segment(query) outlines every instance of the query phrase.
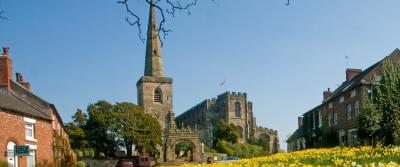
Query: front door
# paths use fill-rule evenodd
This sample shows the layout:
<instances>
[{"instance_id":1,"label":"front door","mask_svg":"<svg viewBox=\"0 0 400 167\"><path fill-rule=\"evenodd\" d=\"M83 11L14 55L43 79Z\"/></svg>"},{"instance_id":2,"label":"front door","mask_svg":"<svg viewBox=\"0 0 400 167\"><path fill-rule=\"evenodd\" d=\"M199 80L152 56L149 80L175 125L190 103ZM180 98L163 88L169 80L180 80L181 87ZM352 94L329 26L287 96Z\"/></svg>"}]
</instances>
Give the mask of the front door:
<instances>
[{"instance_id":1,"label":"front door","mask_svg":"<svg viewBox=\"0 0 400 167\"><path fill-rule=\"evenodd\" d=\"M18 167L18 158L19 157L15 156L14 148L16 144L13 142L9 142L7 145L7 156L8 166L11 167Z\"/></svg>"}]
</instances>

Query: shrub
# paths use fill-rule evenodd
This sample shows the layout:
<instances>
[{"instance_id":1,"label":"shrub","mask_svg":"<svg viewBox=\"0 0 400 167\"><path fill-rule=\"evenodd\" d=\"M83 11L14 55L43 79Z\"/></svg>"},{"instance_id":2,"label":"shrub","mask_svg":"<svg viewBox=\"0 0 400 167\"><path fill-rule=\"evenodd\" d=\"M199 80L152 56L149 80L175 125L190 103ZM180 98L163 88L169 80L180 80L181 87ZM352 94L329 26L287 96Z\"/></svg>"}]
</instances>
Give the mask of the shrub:
<instances>
[{"instance_id":1,"label":"shrub","mask_svg":"<svg viewBox=\"0 0 400 167\"><path fill-rule=\"evenodd\" d=\"M8 163L5 161L0 161L0 167L8 167Z\"/></svg>"},{"instance_id":2,"label":"shrub","mask_svg":"<svg viewBox=\"0 0 400 167\"><path fill-rule=\"evenodd\" d=\"M85 161L78 161L75 166L76 167L86 167L86 165Z\"/></svg>"}]
</instances>

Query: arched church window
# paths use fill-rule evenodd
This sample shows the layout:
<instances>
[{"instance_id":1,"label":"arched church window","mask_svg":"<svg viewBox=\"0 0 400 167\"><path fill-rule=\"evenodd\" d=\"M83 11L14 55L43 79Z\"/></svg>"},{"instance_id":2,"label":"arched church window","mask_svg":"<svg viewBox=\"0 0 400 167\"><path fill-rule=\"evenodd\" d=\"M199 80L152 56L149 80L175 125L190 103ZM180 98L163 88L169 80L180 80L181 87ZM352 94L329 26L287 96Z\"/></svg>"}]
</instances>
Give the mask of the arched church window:
<instances>
[{"instance_id":1,"label":"arched church window","mask_svg":"<svg viewBox=\"0 0 400 167\"><path fill-rule=\"evenodd\" d=\"M241 104L238 102L236 102L235 105L235 116L237 117L241 117Z\"/></svg>"},{"instance_id":2,"label":"arched church window","mask_svg":"<svg viewBox=\"0 0 400 167\"><path fill-rule=\"evenodd\" d=\"M161 103L162 101L162 94L161 90L157 88L154 92L154 102L158 102Z\"/></svg>"}]
</instances>

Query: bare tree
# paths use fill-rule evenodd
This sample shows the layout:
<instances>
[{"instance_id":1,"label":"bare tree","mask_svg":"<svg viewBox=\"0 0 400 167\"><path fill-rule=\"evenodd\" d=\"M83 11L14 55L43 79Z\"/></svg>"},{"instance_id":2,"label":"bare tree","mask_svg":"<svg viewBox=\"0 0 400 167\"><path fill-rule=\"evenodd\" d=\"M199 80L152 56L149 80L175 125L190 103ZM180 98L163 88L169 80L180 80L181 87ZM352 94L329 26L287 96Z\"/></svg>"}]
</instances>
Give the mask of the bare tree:
<instances>
[{"instance_id":1,"label":"bare tree","mask_svg":"<svg viewBox=\"0 0 400 167\"><path fill-rule=\"evenodd\" d=\"M191 14L190 9L193 6L197 5L197 0L189 0L189 2L182 3L178 0L172 1L174 0L144 0L145 2L146 3L152 6L158 10L161 15L161 20L159 23L157 31L158 31L158 34L162 34L162 38L161 40L161 35L157 35L162 45L162 39L165 39L169 32L173 32L169 29L165 26L166 20L166 14L170 15L174 17L176 12L179 11L187 11L188 16L189 15ZM131 9L129 3L131 1L127 0L121 0L116 3L122 4L128 14L126 18L127 23L132 26L136 26L138 30L138 34L139 38L143 43L145 39L143 38L142 27L142 19L137 14L132 7ZM215 0L210 0L213 1Z\"/></svg>"},{"instance_id":2,"label":"bare tree","mask_svg":"<svg viewBox=\"0 0 400 167\"><path fill-rule=\"evenodd\" d=\"M8 18L4 16L4 11L2 9L0 12L0 19L2 19L7 20Z\"/></svg>"},{"instance_id":3,"label":"bare tree","mask_svg":"<svg viewBox=\"0 0 400 167\"><path fill-rule=\"evenodd\" d=\"M166 14L170 15L174 17L177 11L187 11L188 16L189 15L191 14L190 8L197 5L197 0L185 0L185 3L182 3L183 0L137 0L140 1L145 1L142 3L146 3L154 7L158 10L161 15L161 20L158 26L158 37L161 43L162 46L163 44L162 40L165 39L168 34L168 33L172 32L171 29L170 29L165 26L166 20ZM137 14L134 8L130 8L129 2L133 1L131 0L120 0L116 2L120 4L122 4L128 14L126 18L126 20L129 25L137 27L138 31L138 37L143 43L145 39L144 39L142 31L142 21L141 17ZM291 0L285 0L286 2L285 6L289 6ZM209 0L211 1L215 3L217 2L214 0ZM161 39L161 35L162 33L162 37Z\"/></svg>"}]
</instances>

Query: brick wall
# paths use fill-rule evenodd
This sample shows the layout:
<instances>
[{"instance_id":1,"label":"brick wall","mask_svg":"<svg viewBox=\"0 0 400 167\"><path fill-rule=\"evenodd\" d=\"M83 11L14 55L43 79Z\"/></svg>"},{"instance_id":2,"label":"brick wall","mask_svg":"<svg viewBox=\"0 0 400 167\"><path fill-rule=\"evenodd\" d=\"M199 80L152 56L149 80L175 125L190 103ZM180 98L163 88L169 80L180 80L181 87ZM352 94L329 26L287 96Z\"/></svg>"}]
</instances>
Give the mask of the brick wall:
<instances>
[{"instance_id":1,"label":"brick wall","mask_svg":"<svg viewBox=\"0 0 400 167\"><path fill-rule=\"evenodd\" d=\"M34 131L35 139L37 139L37 142L25 140L25 127L24 116L11 112L7 111L3 109L0 109L0 118L2 118L0 122L0 130L1 128L0 135L0 160L7 161L7 157L5 153L7 150L7 145L9 141L14 141L18 145L24 145L28 144L37 146L36 153L36 162L40 162L46 160L51 163L53 160L52 141L53 143L53 133L52 126L50 121L40 119L36 119L36 122L34 127ZM26 166L27 161L26 156L20 156L18 160L19 166Z\"/></svg>"}]
</instances>

